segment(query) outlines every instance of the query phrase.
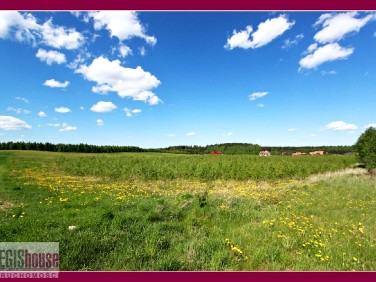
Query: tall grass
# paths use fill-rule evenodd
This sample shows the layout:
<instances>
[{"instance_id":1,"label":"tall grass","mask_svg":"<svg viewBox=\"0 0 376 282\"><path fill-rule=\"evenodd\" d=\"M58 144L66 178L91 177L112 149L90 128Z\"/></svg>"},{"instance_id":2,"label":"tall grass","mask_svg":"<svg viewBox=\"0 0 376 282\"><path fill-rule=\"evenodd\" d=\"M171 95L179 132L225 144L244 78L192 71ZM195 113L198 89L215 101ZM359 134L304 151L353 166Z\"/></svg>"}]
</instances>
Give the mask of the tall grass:
<instances>
[{"instance_id":1,"label":"tall grass","mask_svg":"<svg viewBox=\"0 0 376 282\"><path fill-rule=\"evenodd\" d=\"M58 158L58 164L60 169L69 174L83 176L90 176L107 177L115 179L153 180L192 179L206 181L220 179L227 180L231 179L240 180L254 179L252 180L268 180L297 177L305 177L309 175L331 170L337 170L347 167L356 161L353 156L340 156L336 155L328 156L304 156L300 157L282 156L262 157L247 155L223 156L197 155L137 154L123 153L125 154L92 156L78 156L65 155Z\"/></svg>"}]
</instances>

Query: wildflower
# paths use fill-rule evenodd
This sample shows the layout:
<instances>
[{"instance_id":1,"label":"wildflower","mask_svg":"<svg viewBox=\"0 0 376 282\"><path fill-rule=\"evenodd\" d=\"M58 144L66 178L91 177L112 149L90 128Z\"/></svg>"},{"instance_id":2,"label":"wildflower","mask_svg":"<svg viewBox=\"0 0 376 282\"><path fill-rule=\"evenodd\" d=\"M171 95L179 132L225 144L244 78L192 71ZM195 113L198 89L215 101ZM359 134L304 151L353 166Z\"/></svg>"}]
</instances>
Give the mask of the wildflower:
<instances>
[{"instance_id":1,"label":"wildflower","mask_svg":"<svg viewBox=\"0 0 376 282\"><path fill-rule=\"evenodd\" d=\"M358 260L358 258L354 257L352 258L354 262L357 262Z\"/></svg>"},{"instance_id":2,"label":"wildflower","mask_svg":"<svg viewBox=\"0 0 376 282\"><path fill-rule=\"evenodd\" d=\"M68 226L68 230L72 230L70 231L77 229L77 226Z\"/></svg>"}]
</instances>

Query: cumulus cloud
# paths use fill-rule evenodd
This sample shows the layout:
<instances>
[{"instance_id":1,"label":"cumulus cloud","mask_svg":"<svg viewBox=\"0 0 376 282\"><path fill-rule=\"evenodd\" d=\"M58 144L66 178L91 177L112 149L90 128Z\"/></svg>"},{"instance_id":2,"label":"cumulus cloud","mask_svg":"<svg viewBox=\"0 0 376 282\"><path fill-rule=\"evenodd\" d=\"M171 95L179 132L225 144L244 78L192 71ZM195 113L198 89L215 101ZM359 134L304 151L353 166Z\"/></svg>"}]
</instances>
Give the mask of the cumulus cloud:
<instances>
[{"instance_id":1,"label":"cumulus cloud","mask_svg":"<svg viewBox=\"0 0 376 282\"><path fill-rule=\"evenodd\" d=\"M336 131L354 130L358 128L355 124L350 124L343 121L335 121L326 125L325 128Z\"/></svg>"},{"instance_id":2,"label":"cumulus cloud","mask_svg":"<svg viewBox=\"0 0 376 282\"><path fill-rule=\"evenodd\" d=\"M250 95L249 96L249 100L251 100L252 101L265 96L269 94L269 92L255 92Z\"/></svg>"},{"instance_id":3,"label":"cumulus cloud","mask_svg":"<svg viewBox=\"0 0 376 282\"><path fill-rule=\"evenodd\" d=\"M55 112L60 113L67 113L72 111L68 108L66 107L55 107Z\"/></svg>"},{"instance_id":4,"label":"cumulus cloud","mask_svg":"<svg viewBox=\"0 0 376 282\"><path fill-rule=\"evenodd\" d=\"M110 112L116 109L118 107L111 102L107 102L101 101L96 104L92 106L90 110L92 111L101 113Z\"/></svg>"},{"instance_id":5,"label":"cumulus cloud","mask_svg":"<svg viewBox=\"0 0 376 282\"><path fill-rule=\"evenodd\" d=\"M94 20L94 29L99 30L105 28L110 32L111 37L117 37L121 41L130 39L134 37L138 37L144 39L148 44L155 45L157 40L154 36L150 36L146 34L146 30L140 21L136 12L130 11L100 11L98 12L91 12L87 15Z\"/></svg>"},{"instance_id":6,"label":"cumulus cloud","mask_svg":"<svg viewBox=\"0 0 376 282\"><path fill-rule=\"evenodd\" d=\"M96 123L97 123L98 126L103 126L104 125L104 121L101 119L97 119Z\"/></svg>"},{"instance_id":7,"label":"cumulus cloud","mask_svg":"<svg viewBox=\"0 0 376 282\"><path fill-rule=\"evenodd\" d=\"M294 21L289 22L289 21L286 15L280 15L279 17L267 20L263 22L258 25L258 29L254 32L252 26L247 26L246 29L238 32L235 30L233 31L233 35L227 39L227 43L224 47L227 49L231 50L237 47L240 48L247 49L252 48L252 49L261 47L266 45L289 29L294 25Z\"/></svg>"},{"instance_id":8,"label":"cumulus cloud","mask_svg":"<svg viewBox=\"0 0 376 282\"><path fill-rule=\"evenodd\" d=\"M9 38L14 39L20 42L27 42L34 45L41 44L60 49L77 49L84 43L84 37L74 29L53 25L51 18L42 24L38 23L37 19L30 13L22 13L15 11L0 11L0 38L7 39Z\"/></svg>"},{"instance_id":9,"label":"cumulus cloud","mask_svg":"<svg viewBox=\"0 0 376 282\"><path fill-rule=\"evenodd\" d=\"M321 15L317 21L316 20L315 26L322 26L321 30L315 34L314 38L317 42L324 43L331 43L343 39L347 34L357 32L369 22L374 19L375 19L375 15L369 14L362 18L356 18L360 15L356 12L347 12L345 13L328 13Z\"/></svg>"},{"instance_id":10,"label":"cumulus cloud","mask_svg":"<svg viewBox=\"0 0 376 282\"><path fill-rule=\"evenodd\" d=\"M59 132L75 131L77 130L77 127L75 126L69 126L68 124L64 123L61 125L61 129L60 127Z\"/></svg>"},{"instance_id":11,"label":"cumulus cloud","mask_svg":"<svg viewBox=\"0 0 376 282\"><path fill-rule=\"evenodd\" d=\"M38 49L36 56L38 58L43 62L45 62L49 65L50 65L54 64L52 63L61 64L66 62L66 58L64 54L56 51L47 51L43 49Z\"/></svg>"},{"instance_id":12,"label":"cumulus cloud","mask_svg":"<svg viewBox=\"0 0 376 282\"><path fill-rule=\"evenodd\" d=\"M53 88L65 88L70 84L69 81L61 82L58 81L54 79L48 79L50 80L46 80L43 84L45 86L47 86Z\"/></svg>"},{"instance_id":13,"label":"cumulus cloud","mask_svg":"<svg viewBox=\"0 0 376 282\"><path fill-rule=\"evenodd\" d=\"M39 117L46 117L47 115L42 111L41 110L38 114Z\"/></svg>"},{"instance_id":14,"label":"cumulus cloud","mask_svg":"<svg viewBox=\"0 0 376 282\"><path fill-rule=\"evenodd\" d=\"M151 105L155 105L162 101L150 90L157 88L160 82L155 76L150 73L145 71L139 66L135 69L131 68L126 68L120 65L120 61L118 60L111 61L101 56L101 57L94 59L90 66L82 65L74 72L83 74L85 79L96 82L98 84L91 89L94 93L106 94L111 91L116 93L123 98L128 97L134 100L144 101Z\"/></svg>"},{"instance_id":15,"label":"cumulus cloud","mask_svg":"<svg viewBox=\"0 0 376 282\"><path fill-rule=\"evenodd\" d=\"M0 116L0 129L7 130L20 130L33 128L31 126L26 123L26 122L14 117L10 116Z\"/></svg>"},{"instance_id":16,"label":"cumulus cloud","mask_svg":"<svg viewBox=\"0 0 376 282\"><path fill-rule=\"evenodd\" d=\"M8 111L12 111L16 113L17 114L29 114L30 112L31 111L19 108L8 107L7 110Z\"/></svg>"},{"instance_id":17,"label":"cumulus cloud","mask_svg":"<svg viewBox=\"0 0 376 282\"><path fill-rule=\"evenodd\" d=\"M141 110L140 109L136 109L130 110L132 109L125 108L124 111L125 112L127 117L131 117L134 113L135 114L141 113Z\"/></svg>"},{"instance_id":18,"label":"cumulus cloud","mask_svg":"<svg viewBox=\"0 0 376 282\"><path fill-rule=\"evenodd\" d=\"M347 59L353 52L355 48L346 48L341 46L337 43L331 43L321 47L317 48L313 53L308 55L300 60L299 65L300 63L300 69L314 69L323 63L337 60L342 59Z\"/></svg>"}]
</instances>

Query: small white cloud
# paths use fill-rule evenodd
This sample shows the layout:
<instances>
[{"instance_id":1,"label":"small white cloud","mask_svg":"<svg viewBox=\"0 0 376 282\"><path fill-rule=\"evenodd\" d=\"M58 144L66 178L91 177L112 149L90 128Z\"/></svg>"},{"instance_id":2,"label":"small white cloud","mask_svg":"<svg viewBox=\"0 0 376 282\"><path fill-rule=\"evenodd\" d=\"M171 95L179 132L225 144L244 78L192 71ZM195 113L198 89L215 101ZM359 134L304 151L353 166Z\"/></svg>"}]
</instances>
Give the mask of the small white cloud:
<instances>
[{"instance_id":1,"label":"small white cloud","mask_svg":"<svg viewBox=\"0 0 376 282\"><path fill-rule=\"evenodd\" d=\"M31 111L19 108L8 107L7 110L7 111L11 111L16 113L17 114L29 114L30 112Z\"/></svg>"},{"instance_id":2,"label":"small white cloud","mask_svg":"<svg viewBox=\"0 0 376 282\"><path fill-rule=\"evenodd\" d=\"M336 131L354 130L358 128L355 124L350 124L343 121L335 121L326 125L325 128Z\"/></svg>"},{"instance_id":3,"label":"small white cloud","mask_svg":"<svg viewBox=\"0 0 376 282\"><path fill-rule=\"evenodd\" d=\"M16 100L20 100L24 102L25 103L29 103L29 102L26 98L20 97L15 97Z\"/></svg>"},{"instance_id":4,"label":"small white cloud","mask_svg":"<svg viewBox=\"0 0 376 282\"><path fill-rule=\"evenodd\" d=\"M66 58L64 54L56 51L47 51L43 49L38 49L36 56L38 58L43 62L45 62L49 65L50 65L54 64L52 63L61 64L66 62Z\"/></svg>"},{"instance_id":5,"label":"small white cloud","mask_svg":"<svg viewBox=\"0 0 376 282\"><path fill-rule=\"evenodd\" d=\"M46 117L47 115L42 111L38 113L38 116L41 117Z\"/></svg>"},{"instance_id":6,"label":"small white cloud","mask_svg":"<svg viewBox=\"0 0 376 282\"><path fill-rule=\"evenodd\" d=\"M80 106L80 110L84 110L85 108L82 106Z\"/></svg>"},{"instance_id":7,"label":"small white cloud","mask_svg":"<svg viewBox=\"0 0 376 282\"><path fill-rule=\"evenodd\" d=\"M7 130L20 130L33 128L31 126L26 123L26 122L14 117L10 116L0 116L0 129Z\"/></svg>"},{"instance_id":8,"label":"small white cloud","mask_svg":"<svg viewBox=\"0 0 376 282\"><path fill-rule=\"evenodd\" d=\"M139 49L139 53L141 56L145 56L146 54L146 50L144 46L141 46Z\"/></svg>"},{"instance_id":9,"label":"small white cloud","mask_svg":"<svg viewBox=\"0 0 376 282\"><path fill-rule=\"evenodd\" d=\"M224 136L229 137L233 135L233 132L229 131L231 132L223 133L222 136Z\"/></svg>"},{"instance_id":10,"label":"small white cloud","mask_svg":"<svg viewBox=\"0 0 376 282\"><path fill-rule=\"evenodd\" d=\"M289 128L288 131L291 132L298 130L295 128Z\"/></svg>"},{"instance_id":11,"label":"small white cloud","mask_svg":"<svg viewBox=\"0 0 376 282\"><path fill-rule=\"evenodd\" d=\"M304 35L302 34L298 34L300 35L296 35L295 38L291 39L288 39L284 40L284 43L282 47L284 49L289 49L295 45L297 45L298 44L300 40L304 38Z\"/></svg>"},{"instance_id":12,"label":"small white cloud","mask_svg":"<svg viewBox=\"0 0 376 282\"><path fill-rule=\"evenodd\" d=\"M319 48L315 50L313 54L310 54L300 60L299 65L300 63L300 69L306 68L307 69L314 69L323 63L337 60L342 59L347 59L353 52L355 48L348 48L342 47L337 43L331 43Z\"/></svg>"},{"instance_id":13,"label":"small white cloud","mask_svg":"<svg viewBox=\"0 0 376 282\"><path fill-rule=\"evenodd\" d=\"M58 123L52 124L54 123L50 123L48 124L47 125L47 126L52 127L59 127L62 125Z\"/></svg>"},{"instance_id":14,"label":"small white cloud","mask_svg":"<svg viewBox=\"0 0 376 282\"><path fill-rule=\"evenodd\" d=\"M104 125L104 121L101 119L97 119L96 123L97 123L98 126L103 126Z\"/></svg>"},{"instance_id":15,"label":"small white cloud","mask_svg":"<svg viewBox=\"0 0 376 282\"><path fill-rule=\"evenodd\" d=\"M134 37L138 37L144 39L148 44L155 45L158 40L153 36L147 36L145 28L139 20L136 12L130 11L101 11L97 12L91 12L87 15L94 20L94 29L99 30L105 28L110 32L111 37L117 37L121 41L130 39Z\"/></svg>"},{"instance_id":16,"label":"small white cloud","mask_svg":"<svg viewBox=\"0 0 376 282\"><path fill-rule=\"evenodd\" d=\"M338 73L334 70L330 70L332 71L321 71L321 75L325 76L328 75L334 75Z\"/></svg>"},{"instance_id":17,"label":"small white cloud","mask_svg":"<svg viewBox=\"0 0 376 282\"><path fill-rule=\"evenodd\" d=\"M257 103L257 107L263 108L265 105L263 103L259 103L258 105Z\"/></svg>"},{"instance_id":18,"label":"small white cloud","mask_svg":"<svg viewBox=\"0 0 376 282\"><path fill-rule=\"evenodd\" d=\"M340 40L344 38L347 34L357 32L370 21L375 19L375 16L371 14L368 15L363 18L356 18L360 14L356 12L346 12L344 13L334 13L328 14L328 13L321 15L317 21L316 20L315 26L321 25L323 28L319 32L315 34L314 38L317 42L324 43L332 43Z\"/></svg>"},{"instance_id":19,"label":"small white cloud","mask_svg":"<svg viewBox=\"0 0 376 282\"><path fill-rule=\"evenodd\" d=\"M268 44L273 40L282 34L293 26L295 22L289 22L286 15L280 15L279 17L267 20L263 22L258 25L258 29L254 32L252 26L247 26L245 30L237 32L236 30L233 31L233 35L227 39L227 43L224 47L227 49L231 50L238 47L239 48L247 49L252 48L252 49L261 47Z\"/></svg>"},{"instance_id":20,"label":"small white cloud","mask_svg":"<svg viewBox=\"0 0 376 282\"><path fill-rule=\"evenodd\" d=\"M309 137L316 137L316 134L314 133L310 134L309 133Z\"/></svg>"},{"instance_id":21,"label":"small white cloud","mask_svg":"<svg viewBox=\"0 0 376 282\"><path fill-rule=\"evenodd\" d=\"M376 128L376 123L374 124L369 124L364 126L364 128L370 128L371 127Z\"/></svg>"},{"instance_id":22,"label":"small white cloud","mask_svg":"<svg viewBox=\"0 0 376 282\"><path fill-rule=\"evenodd\" d=\"M66 107L55 107L55 112L60 113L67 113L72 111L68 108Z\"/></svg>"},{"instance_id":23,"label":"small white cloud","mask_svg":"<svg viewBox=\"0 0 376 282\"><path fill-rule=\"evenodd\" d=\"M120 56L124 58L125 57L130 56L128 55L132 55L132 51L128 46L124 45L121 44L119 47L119 52Z\"/></svg>"},{"instance_id":24,"label":"small white cloud","mask_svg":"<svg viewBox=\"0 0 376 282\"><path fill-rule=\"evenodd\" d=\"M140 109L136 109L130 110L132 109L125 108L124 111L125 112L127 117L131 117L134 113L135 114L141 113L141 110Z\"/></svg>"},{"instance_id":25,"label":"small white cloud","mask_svg":"<svg viewBox=\"0 0 376 282\"><path fill-rule=\"evenodd\" d=\"M261 98L269 94L269 92L255 92L250 95L249 96L249 100L253 101L254 100L259 99L257 98Z\"/></svg>"},{"instance_id":26,"label":"small white cloud","mask_svg":"<svg viewBox=\"0 0 376 282\"><path fill-rule=\"evenodd\" d=\"M69 81L61 82L57 81L54 79L48 79L50 80L46 80L43 85L46 86L53 88L65 88L70 84Z\"/></svg>"},{"instance_id":27,"label":"small white cloud","mask_svg":"<svg viewBox=\"0 0 376 282\"><path fill-rule=\"evenodd\" d=\"M168 137L174 137L177 135L174 133L169 133L165 135Z\"/></svg>"},{"instance_id":28,"label":"small white cloud","mask_svg":"<svg viewBox=\"0 0 376 282\"><path fill-rule=\"evenodd\" d=\"M196 132L189 132L185 134L187 135L185 136L192 136L196 135Z\"/></svg>"},{"instance_id":29,"label":"small white cloud","mask_svg":"<svg viewBox=\"0 0 376 282\"><path fill-rule=\"evenodd\" d=\"M68 124L64 123L62 124L62 128L59 129L59 132L75 131L77 130L77 127L75 126L69 126Z\"/></svg>"},{"instance_id":30,"label":"small white cloud","mask_svg":"<svg viewBox=\"0 0 376 282\"><path fill-rule=\"evenodd\" d=\"M90 110L92 111L101 113L110 112L116 109L117 107L116 105L111 102L107 102L101 101L91 107Z\"/></svg>"}]
</instances>

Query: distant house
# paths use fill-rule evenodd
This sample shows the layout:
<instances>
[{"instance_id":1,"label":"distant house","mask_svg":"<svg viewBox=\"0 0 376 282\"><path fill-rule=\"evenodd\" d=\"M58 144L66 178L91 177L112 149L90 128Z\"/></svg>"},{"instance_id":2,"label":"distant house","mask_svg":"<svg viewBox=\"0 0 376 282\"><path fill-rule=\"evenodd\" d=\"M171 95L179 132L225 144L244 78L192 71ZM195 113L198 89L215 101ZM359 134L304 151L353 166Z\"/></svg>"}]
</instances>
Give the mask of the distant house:
<instances>
[{"instance_id":1,"label":"distant house","mask_svg":"<svg viewBox=\"0 0 376 282\"><path fill-rule=\"evenodd\" d=\"M307 153L300 152L296 152L292 154L292 156L296 156L307 155Z\"/></svg>"},{"instance_id":2,"label":"distant house","mask_svg":"<svg viewBox=\"0 0 376 282\"><path fill-rule=\"evenodd\" d=\"M259 154L259 156L271 156L271 153L267 150L263 150L265 151L260 151Z\"/></svg>"},{"instance_id":3,"label":"distant house","mask_svg":"<svg viewBox=\"0 0 376 282\"><path fill-rule=\"evenodd\" d=\"M211 151L210 154L213 155L222 155L223 154L222 151Z\"/></svg>"},{"instance_id":4,"label":"distant house","mask_svg":"<svg viewBox=\"0 0 376 282\"><path fill-rule=\"evenodd\" d=\"M324 151L315 151L313 152L308 153L311 155L324 155Z\"/></svg>"}]
</instances>

